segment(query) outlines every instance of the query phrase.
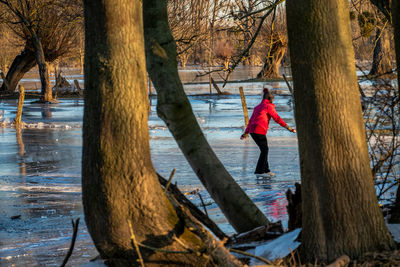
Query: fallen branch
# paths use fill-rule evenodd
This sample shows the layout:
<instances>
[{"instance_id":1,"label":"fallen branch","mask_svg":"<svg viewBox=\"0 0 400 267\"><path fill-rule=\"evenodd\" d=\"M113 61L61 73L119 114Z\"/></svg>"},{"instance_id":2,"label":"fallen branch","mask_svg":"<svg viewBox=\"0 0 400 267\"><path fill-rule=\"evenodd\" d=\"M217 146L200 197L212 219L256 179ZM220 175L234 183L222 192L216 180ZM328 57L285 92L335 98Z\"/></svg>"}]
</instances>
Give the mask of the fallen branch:
<instances>
[{"instance_id":1,"label":"fallen branch","mask_svg":"<svg viewBox=\"0 0 400 267\"><path fill-rule=\"evenodd\" d=\"M176 168L174 168L171 173L166 186L165 187L164 191L165 193L168 189L171 183L176 170Z\"/></svg>"},{"instance_id":2,"label":"fallen branch","mask_svg":"<svg viewBox=\"0 0 400 267\"><path fill-rule=\"evenodd\" d=\"M73 234L71 244L68 252L62 264L61 263L61 267L64 267L68 261L70 257L72 254L74 247L75 242L77 237L78 227L80 219L81 218L77 218L75 222L71 219L73 228Z\"/></svg>"},{"instance_id":3,"label":"fallen branch","mask_svg":"<svg viewBox=\"0 0 400 267\"><path fill-rule=\"evenodd\" d=\"M130 221L128 221L128 223L130 231L131 236L131 240L136 250L138 256L138 260L140 263L142 267L145 267L143 259L139 249L138 244L135 237L133 230L132 225Z\"/></svg>"},{"instance_id":4,"label":"fallen branch","mask_svg":"<svg viewBox=\"0 0 400 267\"><path fill-rule=\"evenodd\" d=\"M190 211L192 215L214 233L218 238L222 240L226 238L228 238L226 234L207 216L200 210L189 200L182 193L177 187L176 185L172 184L168 187L168 192L172 194L178 202ZM168 181L164 178L158 174L159 181L164 187L167 185Z\"/></svg>"},{"instance_id":5,"label":"fallen branch","mask_svg":"<svg viewBox=\"0 0 400 267\"><path fill-rule=\"evenodd\" d=\"M327 267L343 267L347 266L350 262L350 260L349 256L345 255L342 256L337 259L332 263L326 266Z\"/></svg>"},{"instance_id":6,"label":"fallen branch","mask_svg":"<svg viewBox=\"0 0 400 267\"><path fill-rule=\"evenodd\" d=\"M254 258L267 264L268 265L262 265L266 267L272 266L270 267L277 266L270 261L264 258L248 253L237 249L232 249L231 247L230 252L232 252L246 256Z\"/></svg>"}]
</instances>

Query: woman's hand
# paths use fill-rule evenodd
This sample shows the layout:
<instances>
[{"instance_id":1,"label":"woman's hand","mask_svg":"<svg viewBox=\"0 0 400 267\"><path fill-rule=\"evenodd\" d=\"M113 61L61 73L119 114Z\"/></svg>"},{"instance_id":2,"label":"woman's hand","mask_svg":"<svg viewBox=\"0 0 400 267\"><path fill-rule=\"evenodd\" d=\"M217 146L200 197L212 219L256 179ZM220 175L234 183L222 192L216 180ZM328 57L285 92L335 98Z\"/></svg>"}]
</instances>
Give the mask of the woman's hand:
<instances>
[{"instance_id":1,"label":"woman's hand","mask_svg":"<svg viewBox=\"0 0 400 267\"><path fill-rule=\"evenodd\" d=\"M286 128L291 132L296 133L296 130L295 129L290 127L290 126L287 125Z\"/></svg>"},{"instance_id":2,"label":"woman's hand","mask_svg":"<svg viewBox=\"0 0 400 267\"><path fill-rule=\"evenodd\" d=\"M242 134L240 138L240 140L246 139L248 136L247 134Z\"/></svg>"}]
</instances>

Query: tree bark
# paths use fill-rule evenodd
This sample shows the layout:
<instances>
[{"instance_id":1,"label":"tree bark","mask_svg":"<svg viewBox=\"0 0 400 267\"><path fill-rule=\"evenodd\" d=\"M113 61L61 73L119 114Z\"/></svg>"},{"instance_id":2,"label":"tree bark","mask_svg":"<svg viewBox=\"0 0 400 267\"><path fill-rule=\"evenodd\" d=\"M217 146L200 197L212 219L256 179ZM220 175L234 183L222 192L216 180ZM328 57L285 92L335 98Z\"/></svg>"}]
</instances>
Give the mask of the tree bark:
<instances>
[{"instance_id":1,"label":"tree bark","mask_svg":"<svg viewBox=\"0 0 400 267\"><path fill-rule=\"evenodd\" d=\"M400 5L399 1L398 1L393 0L391 6L393 22L394 34L395 47L396 59L397 72L398 86L398 95L400 95L400 88L399 84L400 80ZM396 195L396 199L395 204L391 211L391 223L400 223L400 187L398 186Z\"/></svg>"},{"instance_id":2,"label":"tree bark","mask_svg":"<svg viewBox=\"0 0 400 267\"><path fill-rule=\"evenodd\" d=\"M279 68L281 64L281 62L285 54L287 47L287 43L282 42L282 41L279 35L275 33L275 34L270 35L272 36L270 37L274 39L268 53L265 58L263 67L261 71L257 74L257 78L259 79L264 78L264 79L269 78L276 78L280 77L279 72Z\"/></svg>"},{"instance_id":3,"label":"tree bark","mask_svg":"<svg viewBox=\"0 0 400 267\"><path fill-rule=\"evenodd\" d=\"M388 34L387 29L383 29L377 28L376 33L375 45L374 49L372 67L368 75L374 76L388 74L392 74L392 65L390 53L390 40Z\"/></svg>"},{"instance_id":4,"label":"tree bark","mask_svg":"<svg viewBox=\"0 0 400 267\"><path fill-rule=\"evenodd\" d=\"M0 91L5 91L14 92L19 82L25 74L27 72L31 69L36 65L35 56L35 55L32 51L25 48L14 60L11 65L8 71L6 76L6 80L8 84L9 89L3 84L0 89Z\"/></svg>"},{"instance_id":5,"label":"tree bark","mask_svg":"<svg viewBox=\"0 0 400 267\"><path fill-rule=\"evenodd\" d=\"M245 193L226 170L213 151L203 134L198 124L184 90L178 74L176 56L176 46L168 25L166 5L165 1L155 0L148 0L143 2L145 42L146 46L147 70L157 91L157 112L160 118L163 119L195 173L208 191L237 232L244 232L270 223L264 215Z\"/></svg>"},{"instance_id":6,"label":"tree bark","mask_svg":"<svg viewBox=\"0 0 400 267\"><path fill-rule=\"evenodd\" d=\"M35 54L36 62L38 66L40 79L41 81L41 101L46 102L50 102L53 100L49 72L47 62L46 62L42 44L39 38L36 34L32 34L32 39L33 45L35 49Z\"/></svg>"},{"instance_id":7,"label":"tree bark","mask_svg":"<svg viewBox=\"0 0 400 267\"><path fill-rule=\"evenodd\" d=\"M356 259L366 252L394 248L394 242L387 229L377 202L369 161L355 69L347 1L333 0L287 0L287 20L295 99L295 114L298 133L302 186L303 227L301 253L306 262L330 262L344 254Z\"/></svg>"},{"instance_id":8,"label":"tree bark","mask_svg":"<svg viewBox=\"0 0 400 267\"><path fill-rule=\"evenodd\" d=\"M85 29L86 33L85 44L85 102L83 128L82 183L84 212L87 226L93 240L102 258L106 259L111 266L137 266L137 254L132 244L131 229L141 248L140 251L146 264L197 266L205 266L210 259L194 253L167 253L141 247L145 245L158 249L174 251L187 251L186 246L195 252L212 246L204 243L200 237L189 230L184 217L179 217L160 185L151 161L147 120L147 112L148 98L147 94L142 15L142 1L120 0L85 0ZM214 242L214 248L224 252L224 247L215 248L220 243ZM235 260L229 253L224 253L234 264Z\"/></svg>"}]
</instances>

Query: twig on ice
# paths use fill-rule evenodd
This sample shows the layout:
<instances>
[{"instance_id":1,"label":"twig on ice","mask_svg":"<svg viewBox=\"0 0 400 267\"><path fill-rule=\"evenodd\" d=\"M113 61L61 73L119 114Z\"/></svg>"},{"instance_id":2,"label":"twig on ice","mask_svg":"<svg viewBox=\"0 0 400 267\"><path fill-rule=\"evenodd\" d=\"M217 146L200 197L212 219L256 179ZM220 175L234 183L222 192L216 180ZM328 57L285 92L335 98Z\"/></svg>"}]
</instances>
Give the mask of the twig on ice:
<instances>
[{"instance_id":1,"label":"twig on ice","mask_svg":"<svg viewBox=\"0 0 400 267\"><path fill-rule=\"evenodd\" d=\"M77 218L75 222L71 219L73 228L73 234L71 244L68 252L62 264L61 263L61 267L64 267L68 261L70 257L72 254L74 247L75 242L77 237L78 227L80 219L81 218Z\"/></svg>"}]
</instances>

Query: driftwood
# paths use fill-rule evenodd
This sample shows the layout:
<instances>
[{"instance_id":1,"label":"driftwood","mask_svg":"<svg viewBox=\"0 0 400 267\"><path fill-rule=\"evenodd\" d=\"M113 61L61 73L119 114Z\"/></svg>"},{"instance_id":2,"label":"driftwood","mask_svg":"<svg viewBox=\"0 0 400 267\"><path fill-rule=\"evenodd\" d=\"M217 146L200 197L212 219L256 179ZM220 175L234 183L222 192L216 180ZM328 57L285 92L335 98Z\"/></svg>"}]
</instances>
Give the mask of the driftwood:
<instances>
[{"instance_id":1,"label":"driftwood","mask_svg":"<svg viewBox=\"0 0 400 267\"><path fill-rule=\"evenodd\" d=\"M345 255L342 256L337 259L332 263L326 266L327 267L344 267L348 266L349 262L350 264L350 260L349 256Z\"/></svg>"},{"instance_id":2,"label":"driftwood","mask_svg":"<svg viewBox=\"0 0 400 267\"><path fill-rule=\"evenodd\" d=\"M203 224L211 231L220 239L222 240L229 237L214 223L214 222L199 209L188 199L185 196L177 187L176 185L172 184L170 184L168 188L168 192L172 194L179 203L189 210L194 217ZM162 175L157 174L159 179L159 182L165 187L167 186L168 182L166 179L161 176Z\"/></svg>"},{"instance_id":3,"label":"driftwood","mask_svg":"<svg viewBox=\"0 0 400 267\"><path fill-rule=\"evenodd\" d=\"M284 232L282 225L280 221L279 221L275 223L266 224L268 225L258 227L250 231L236 235L232 236L230 241L228 245L234 245L252 242L257 241L262 241L271 240L276 238L282 235Z\"/></svg>"},{"instance_id":4,"label":"driftwood","mask_svg":"<svg viewBox=\"0 0 400 267\"><path fill-rule=\"evenodd\" d=\"M302 214L301 193L301 186L299 183L295 183L295 193L294 193L289 189L287 190L286 195L288 204L287 209L289 218L288 225L288 230L291 231L297 228L301 228L302 226Z\"/></svg>"}]
</instances>

